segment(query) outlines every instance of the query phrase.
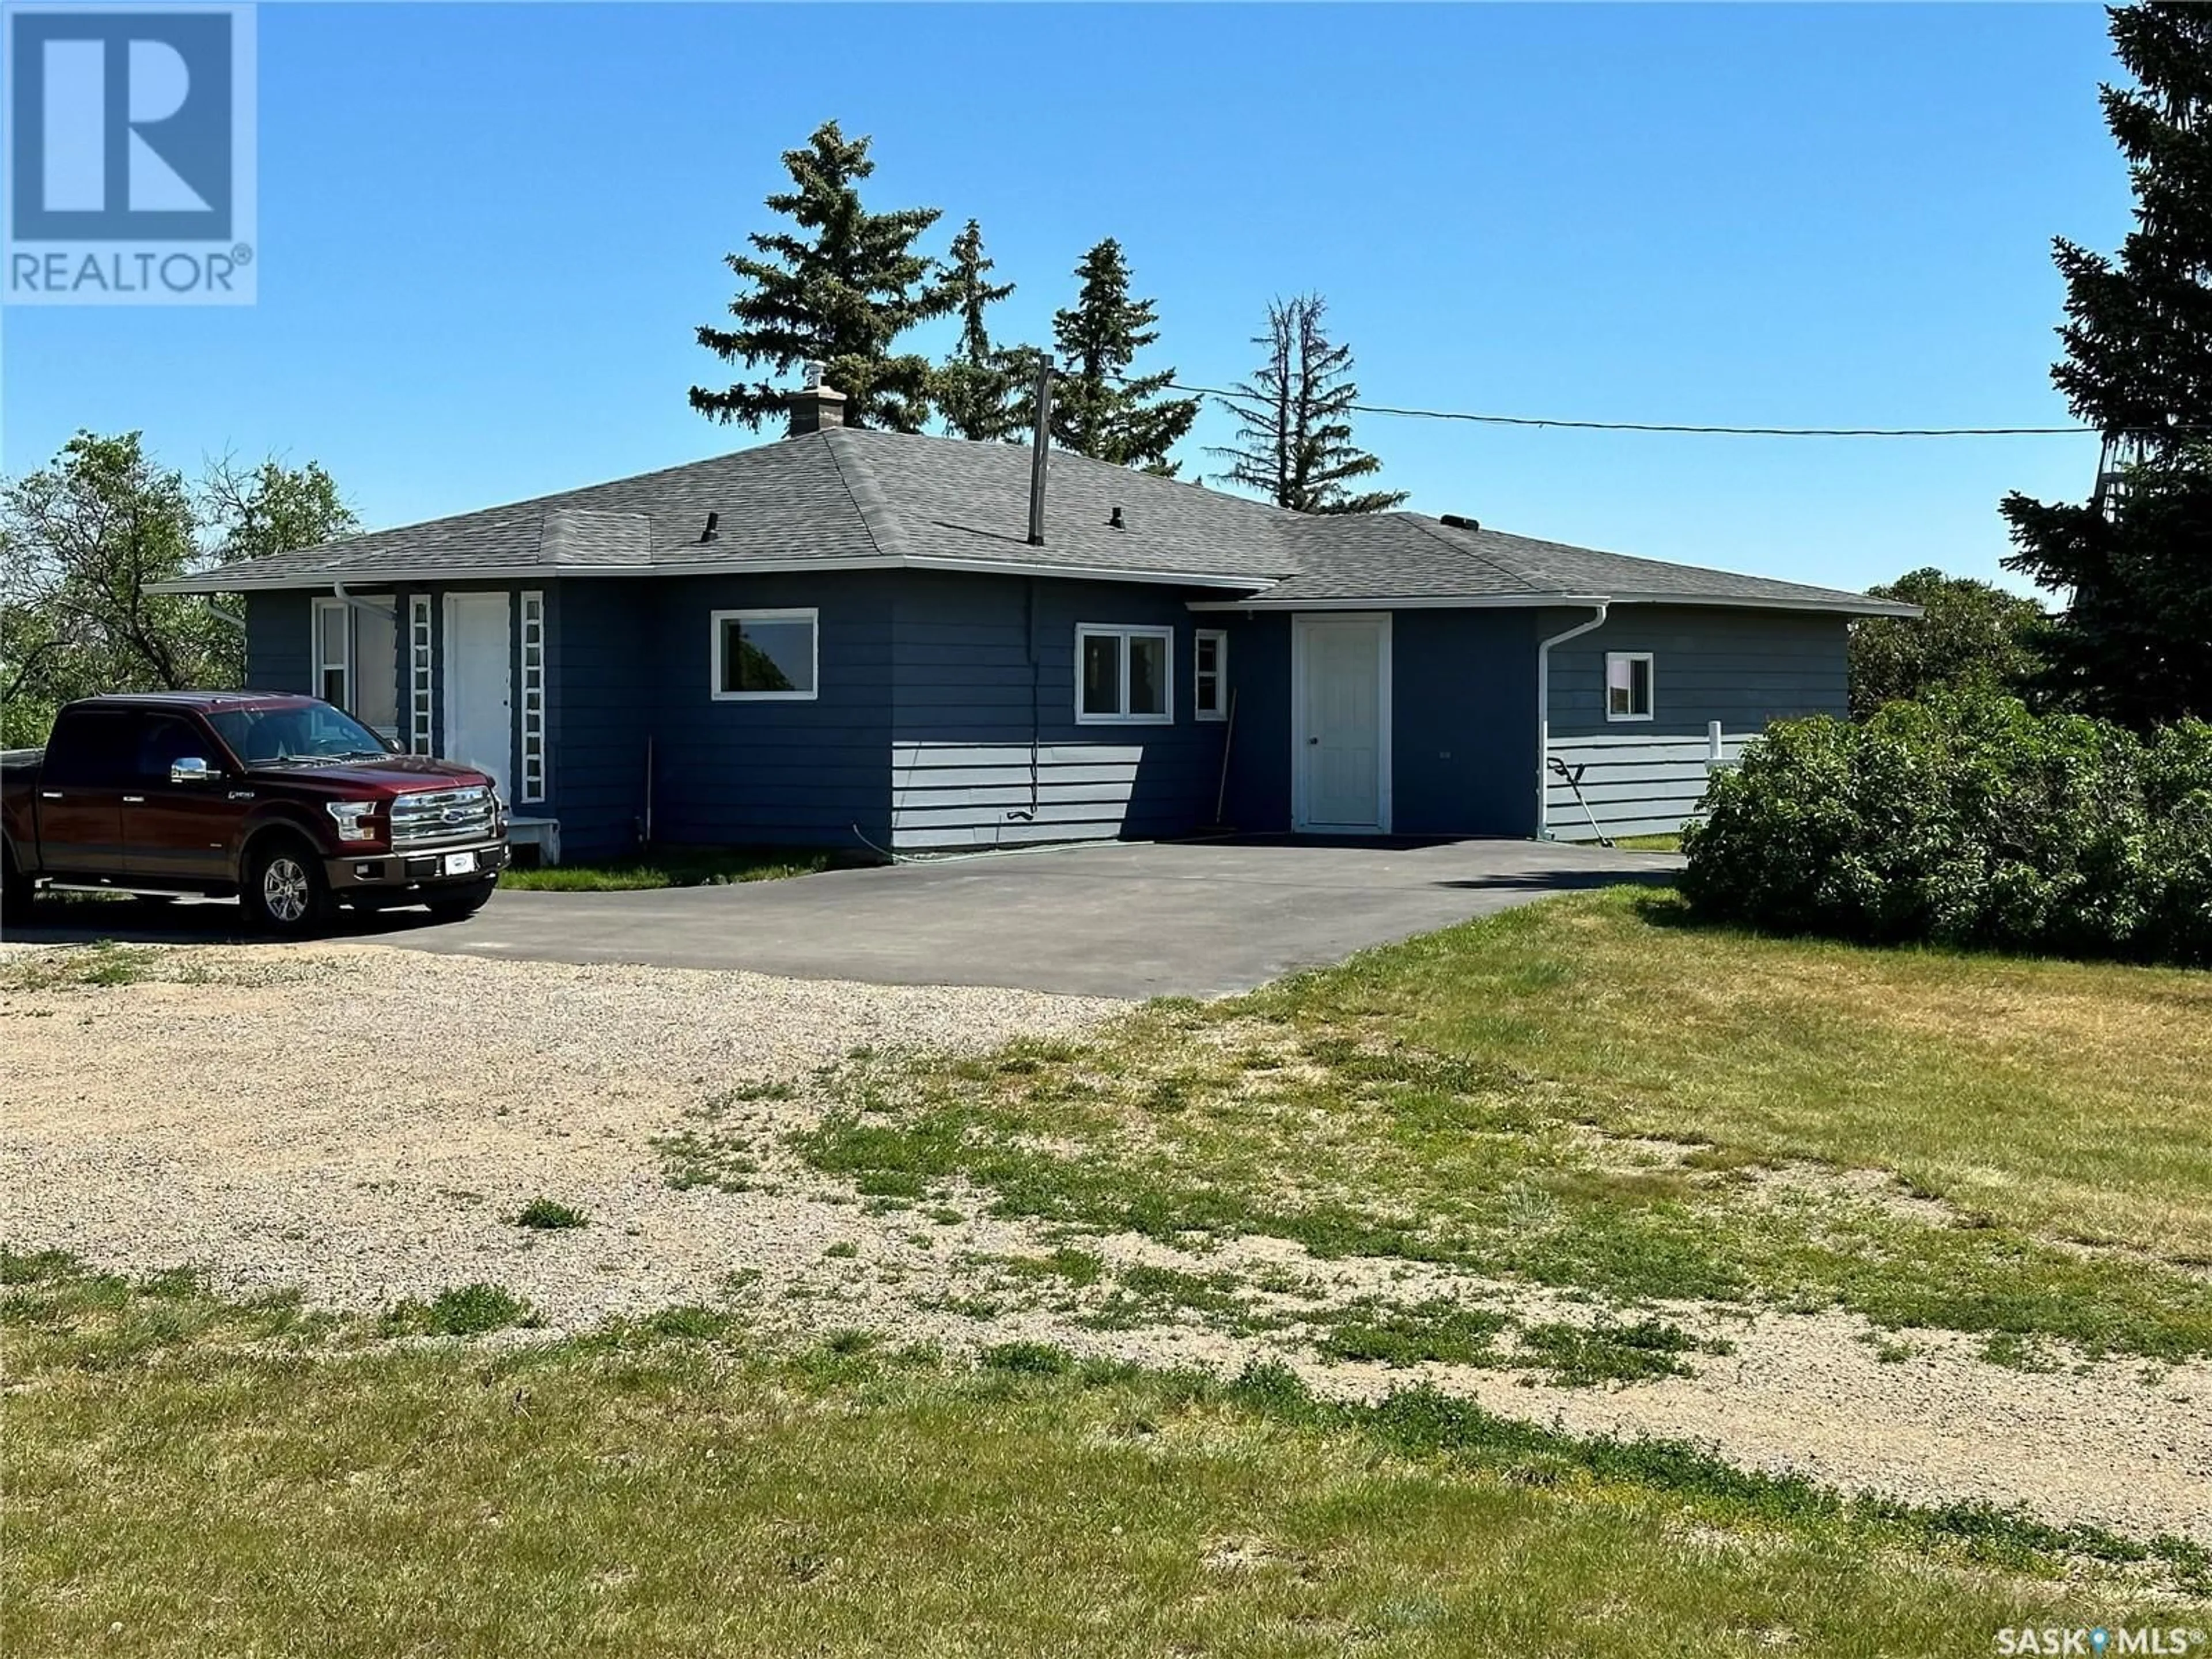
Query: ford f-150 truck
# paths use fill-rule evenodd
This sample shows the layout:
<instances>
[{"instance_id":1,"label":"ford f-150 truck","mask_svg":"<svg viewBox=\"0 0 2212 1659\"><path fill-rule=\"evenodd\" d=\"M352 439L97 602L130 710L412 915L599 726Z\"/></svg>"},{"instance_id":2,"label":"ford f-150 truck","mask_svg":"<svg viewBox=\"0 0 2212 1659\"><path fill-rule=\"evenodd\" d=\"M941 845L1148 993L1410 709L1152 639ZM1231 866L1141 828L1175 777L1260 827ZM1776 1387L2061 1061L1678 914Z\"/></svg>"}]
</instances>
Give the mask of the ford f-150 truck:
<instances>
[{"instance_id":1,"label":"ford f-150 truck","mask_svg":"<svg viewBox=\"0 0 2212 1659\"><path fill-rule=\"evenodd\" d=\"M99 696L61 709L46 748L0 757L0 842L4 842L4 908L17 926L38 885L239 896L251 921L269 932L305 935L328 923L338 902L362 908L416 904L458 918L483 905L507 860L504 809L492 778L463 765L403 753L338 708L313 697L276 693L179 693Z\"/></svg>"}]
</instances>

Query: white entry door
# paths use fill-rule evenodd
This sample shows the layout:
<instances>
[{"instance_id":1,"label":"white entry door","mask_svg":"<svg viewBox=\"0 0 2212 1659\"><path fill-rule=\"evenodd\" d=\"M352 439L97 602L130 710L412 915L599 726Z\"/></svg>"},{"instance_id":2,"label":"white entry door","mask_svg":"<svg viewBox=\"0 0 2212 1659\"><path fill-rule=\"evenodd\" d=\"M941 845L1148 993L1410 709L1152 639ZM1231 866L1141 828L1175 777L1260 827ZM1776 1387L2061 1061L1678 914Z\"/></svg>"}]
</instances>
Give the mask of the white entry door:
<instances>
[{"instance_id":1,"label":"white entry door","mask_svg":"<svg viewBox=\"0 0 2212 1659\"><path fill-rule=\"evenodd\" d=\"M1387 833L1390 827L1390 620L1388 613L1294 617L1294 829L1318 833Z\"/></svg>"},{"instance_id":2,"label":"white entry door","mask_svg":"<svg viewBox=\"0 0 2212 1659\"><path fill-rule=\"evenodd\" d=\"M494 777L501 799L513 802L514 731L510 600L505 592L455 592L446 596L442 680L445 705L444 739L439 751L443 758L470 765Z\"/></svg>"}]
</instances>

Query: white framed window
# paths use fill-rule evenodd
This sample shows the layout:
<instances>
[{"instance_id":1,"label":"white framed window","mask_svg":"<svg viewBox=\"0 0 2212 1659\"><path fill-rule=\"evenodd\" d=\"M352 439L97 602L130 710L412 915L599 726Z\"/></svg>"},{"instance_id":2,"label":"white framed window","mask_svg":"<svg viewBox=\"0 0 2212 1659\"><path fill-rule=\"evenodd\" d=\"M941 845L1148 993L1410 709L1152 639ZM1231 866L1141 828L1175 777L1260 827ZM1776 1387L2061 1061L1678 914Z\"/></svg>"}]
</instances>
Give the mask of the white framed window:
<instances>
[{"instance_id":1,"label":"white framed window","mask_svg":"<svg viewBox=\"0 0 2212 1659\"><path fill-rule=\"evenodd\" d=\"M380 734L396 738L400 731L398 620L392 597L363 595L353 601L331 598L313 600L313 658L315 695L349 713Z\"/></svg>"},{"instance_id":2,"label":"white framed window","mask_svg":"<svg viewBox=\"0 0 2212 1659\"><path fill-rule=\"evenodd\" d=\"M1606 712L1608 721L1650 720L1653 717L1654 695L1654 659L1651 653L1607 653L1606 662Z\"/></svg>"},{"instance_id":3,"label":"white framed window","mask_svg":"<svg viewBox=\"0 0 2212 1659\"><path fill-rule=\"evenodd\" d=\"M1085 623L1076 629L1076 720L1079 724L1172 724L1173 719L1172 665L1174 635L1172 628Z\"/></svg>"},{"instance_id":4,"label":"white framed window","mask_svg":"<svg viewBox=\"0 0 2212 1659\"><path fill-rule=\"evenodd\" d=\"M714 611L711 617L713 666L710 690L714 701L781 701L815 700L818 684L818 616L815 608Z\"/></svg>"},{"instance_id":5,"label":"white framed window","mask_svg":"<svg viewBox=\"0 0 2212 1659\"><path fill-rule=\"evenodd\" d=\"M520 677L522 696L520 731L520 776L517 799L520 804L538 804L545 800L546 778L545 731L545 608L543 591L524 591L520 595Z\"/></svg>"},{"instance_id":6,"label":"white framed window","mask_svg":"<svg viewBox=\"0 0 2212 1659\"><path fill-rule=\"evenodd\" d=\"M1226 718L1228 702L1228 635L1224 630L1199 629L1194 632L1194 676L1195 719L1201 720L1221 720Z\"/></svg>"},{"instance_id":7,"label":"white framed window","mask_svg":"<svg viewBox=\"0 0 2212 1659\"><path fill-rule=\"evenodd\" d=\"M409 628L409 748L415 754L429 755L433 749L434 669L432 605L429 594L417 593L410 596Z\"/></svg>"}]
</instances>

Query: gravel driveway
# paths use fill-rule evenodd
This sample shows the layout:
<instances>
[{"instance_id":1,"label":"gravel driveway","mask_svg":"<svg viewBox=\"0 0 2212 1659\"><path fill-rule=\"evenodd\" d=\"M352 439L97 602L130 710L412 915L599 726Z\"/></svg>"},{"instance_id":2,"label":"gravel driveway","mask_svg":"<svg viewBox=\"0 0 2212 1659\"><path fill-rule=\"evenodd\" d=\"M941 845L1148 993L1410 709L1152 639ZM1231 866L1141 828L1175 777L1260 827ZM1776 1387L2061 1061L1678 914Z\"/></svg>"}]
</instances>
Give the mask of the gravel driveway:
<instances>
[{"instance_id":1,"label":"gravel driveway","mask_svg":"<svg viewBox=\"0 0 2212 1659\"><path fill-rule=\"evenodd\" d=\"M1236 1368L1261 1352L1285 1354L1324 1390L1370 1395L1425 1376L1506 1413L1583 1430L1693 1437L1741 1462L1929 1503L1977 1498L2143 1533L2179 1529L2212 1544L2212 1365L2148 1370L2120 1361L2039 1373L1983 1364L1965 1339L1917 1334L1909 1361L1884 1364L1853 1319L1677 1308L1667 1315L1734 1346L1684 1376L1615 1389L1565 1389L1497 1371L1337 1365L1188 1316L1103 1330L1006 1271L1063 1241L1032 1225L989 1218L981 1202L901 1209L865 1205L783 1149L782 1133L809 1120L803 1091L775 1089L861 1046L963 1048L1079 1028L1127 1005L1005 989L860 985L678 969L512 963L331 945L309 948L143 948L118 959L119 983L0 989L0 1240L136 1273L196 1263L229 1291L301 1287L313 1304L369 1310L482 1279L527 1297L557 1329L678 1304L738 1304L763 1331L814 1339L847 1327L960 1349L1026 1338L1146 1363ZM1083 1240L1109 1262L1299 1280L1298 1298L1480 1298L1536 1318L1589 1317L1571 1301L1394 1261L1315 1261L1278 1241L1249 1238L1196 1260L1131 1237ZM717 1130L749 1134L759 1161L739 1190L672 1188L655 1139L696 1127L703 1103L721 1100ZM514 1225L516 1211L541 1195L585 1211L590 1225L543 1233ZM49 959L41 947L0 946L0 975Z\"/></svg>"}]
</instances>

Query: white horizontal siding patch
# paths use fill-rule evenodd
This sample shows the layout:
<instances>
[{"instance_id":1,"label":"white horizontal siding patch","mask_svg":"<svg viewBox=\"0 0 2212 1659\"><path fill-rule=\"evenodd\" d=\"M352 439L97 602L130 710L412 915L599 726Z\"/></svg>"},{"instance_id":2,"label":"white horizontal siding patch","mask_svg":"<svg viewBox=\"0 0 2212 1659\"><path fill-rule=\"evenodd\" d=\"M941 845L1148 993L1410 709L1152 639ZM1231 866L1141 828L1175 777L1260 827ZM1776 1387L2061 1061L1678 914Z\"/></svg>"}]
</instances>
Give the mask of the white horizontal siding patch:
<instances>
[{"instance_id":1,"label":"white horizontal siding patch","mask_svg":"<svg viewBox=\"0 0 2212 1659\"><path fill-rule=\"evenodd\" d=\"M900 743L893 744L892 845L900 850L1005 845L1043 842L1115 838L1122 832L1145 750L1136 745L1103 744L955 744Z\"/></svg>"}]
</instances>

